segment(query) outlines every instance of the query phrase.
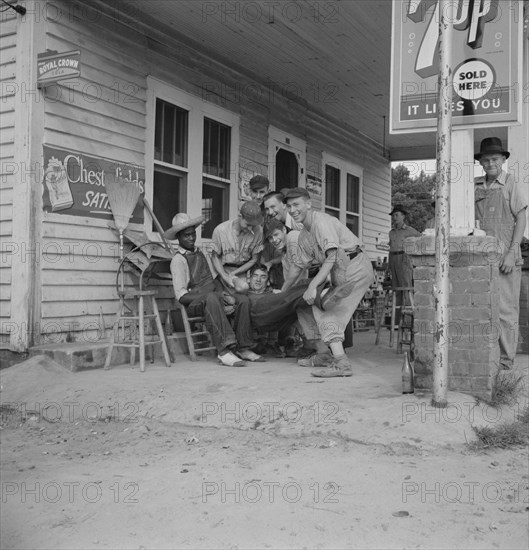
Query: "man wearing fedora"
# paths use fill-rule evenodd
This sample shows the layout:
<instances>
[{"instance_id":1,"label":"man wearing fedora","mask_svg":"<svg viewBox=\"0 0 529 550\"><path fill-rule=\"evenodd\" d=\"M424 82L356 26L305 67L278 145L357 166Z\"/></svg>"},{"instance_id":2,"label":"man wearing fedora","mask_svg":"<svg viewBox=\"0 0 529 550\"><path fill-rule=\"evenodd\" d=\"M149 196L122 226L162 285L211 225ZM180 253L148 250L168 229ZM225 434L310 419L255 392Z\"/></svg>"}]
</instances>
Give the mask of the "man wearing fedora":
<instances>
[{"instance_id":1,"label":"man wearing fedora","mask_svg":"<svg viewBox=\"0 0 529 550\"><path fill-rule=\"evenodd\" d=\"M389 233L389 244L390 248L389 252L388 267L391 275L392 285L393 289L400 287L413 287L413 270L409 256L405 253L404 246L404 240L408 237L416 237L421 236L419 232L405 223L407 212L402 206L395 205L390 213L392 220L392 228ZM400 306L405 305L409 305L409 294L407 293L403 296L403 291L397 291L396 300L396 322L398 325L400 318Z\"/></svg>"},{"instance_id":2,"label":"man wearing fedora","mask_svg":"<svg viewBox=\"0 0 529 550\"><path fill-rule=\"evenodd\" d=\"M487 235L496 237L499 241L499 252L498 256L499 278L500 368L507 370L512 369L518 340L519 306L521 282L521 266L523 262L521 255L520 246L526 226L526 209L528 204L512 175L504 171L502 167L511 154L504 149L500 138L490 137L482 140L479 152L474 155L486 174L475 179L475 218Z\"/></svg>"},{"instance_id":3,"label":"man wearing fedora","mask_svg":"<svg viewBox=\"0 0 529 550\"><path fill-rule=\"evenodd\" d=\"M172 219L172 227L164 233L166 238L177 241L176 253L171 262L171 271L175 296L178 301L185 306L190 315L205 315L207 329L217 350L219 360L223 365L232 367L245 366L241 359L256 360L249 348L254 345L250 319L250 304L247 296L239 295L232 297L231 304L235 306L234 330L227 318L221 284L214 280L205 257L201 250L195 247L196 229L204 220L203 216L191 219L187 213L179 213Z\"/></svg>"}]
</instances>

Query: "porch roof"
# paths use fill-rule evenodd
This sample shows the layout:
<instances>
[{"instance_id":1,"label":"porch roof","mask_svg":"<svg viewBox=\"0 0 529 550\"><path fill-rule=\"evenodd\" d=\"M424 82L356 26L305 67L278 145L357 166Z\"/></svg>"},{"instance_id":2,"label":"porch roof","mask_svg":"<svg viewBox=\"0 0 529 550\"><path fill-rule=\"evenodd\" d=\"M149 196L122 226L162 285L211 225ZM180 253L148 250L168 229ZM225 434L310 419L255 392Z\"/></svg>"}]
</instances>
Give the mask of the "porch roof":
<instances>
[{"instance_id":1,"label":"porch roof","mask_svg":"<svg viewBox=\"0 0 529 550\"><path fill-rule=\"evenodd\" d=\"M289 94L323 116L355 129L367 138L384 147L390 160L409 160L435 158L436 132L427 132L390 135L389 128L392 0L255 0L251 1L197 0L141 0L134 2L120 2L123 15L128 15L239 72L249 78L240 85L248 87L236 93L265 94L271 102L275 93ZM476 144L487 134L487 130L476 130L474 136ZM495 129L495 134L506 140L506 128ZM249 87L252 81L261 85L257 89ZM99 3L108 4L108 0L99 0Z\"/></svg>"}]
</instances>

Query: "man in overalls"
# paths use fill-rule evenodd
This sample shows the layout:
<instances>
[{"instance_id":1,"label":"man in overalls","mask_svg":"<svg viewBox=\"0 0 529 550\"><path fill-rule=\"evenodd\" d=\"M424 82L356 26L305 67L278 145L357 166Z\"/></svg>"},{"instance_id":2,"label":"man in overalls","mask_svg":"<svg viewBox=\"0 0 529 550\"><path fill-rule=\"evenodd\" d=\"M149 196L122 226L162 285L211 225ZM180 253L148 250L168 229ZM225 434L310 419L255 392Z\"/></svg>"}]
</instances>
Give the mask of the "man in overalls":
<instances>
[{"instance_id":1,"label":"man in overalls","mask_svg":"<svg viewBox=\"0 0 529 550\"><path fill-rule=\"evenodd\" d=\"M389 231L389 247L390 245L388 267L391 274L393 289L407 287L413 287L413 270L410 258L406 253L404 249L404 242L407 237L416 237L421 236L419 232L405 223L406 219L407 213L401 206L395 205L389 215L392 217L393 228ZM396 304L397 308L395 321L398 326L401 314L401 307L410 305L409 291L393 291L396 292Z\"/></svg>"},{"instance_id":2,"label":"man in overalls","mask_svg":"<svg viewBox=\"0 0 529 550\"><path fill-rule=\"evenodd\" d=\"M199 248L195 247L196 229L205 219L201 216L194 219L184 213L178 213L172 220L172 227L164 233L166 238L177 241L176 253L171 262L171 271L175 296L178 301L185 306L190 316L205 315L207 329L217 350L219 362L225 366L236 367L246 365L240 359L255 361L258 356L249 349L254 346L250 314L250 303L247 296L237 295L233 299L234 310L234 330L226 316L222 284L213 278L205 256Z\"/></svg>"},{"instance_id":3,"label":"man in overalls","mask_svg":"<svg viewBox=\"0 0 529 550\"><path fill-rule=\"evenodd\" d=\"M521 282L521 266L523 262L521 255L520 246L525 229L527 201L521 192L512 175L502 170L502 165L510 156L509 152L505 151L499 138L492 137L482 140L479 153L474 155L475 160L479 162L485 171L485 175L475 179L475 218L488 236L495 236L499 241L498 261L499 277L500 368L506 370L512 369L518 341L519 306Z\"/></svg>"}]
</instances>

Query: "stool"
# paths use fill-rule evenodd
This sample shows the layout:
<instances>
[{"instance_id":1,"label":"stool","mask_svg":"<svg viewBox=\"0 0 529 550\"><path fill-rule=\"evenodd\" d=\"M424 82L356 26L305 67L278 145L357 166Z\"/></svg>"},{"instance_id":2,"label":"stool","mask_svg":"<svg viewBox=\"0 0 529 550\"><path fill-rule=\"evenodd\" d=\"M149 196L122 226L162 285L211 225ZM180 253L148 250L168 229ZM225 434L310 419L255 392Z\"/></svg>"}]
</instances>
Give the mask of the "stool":
<instances>
[{"instance_id":1,"label":"stool","mask_svg":"<svg viewBox=\"0 0 529 550\"><path fill-rule=\"evenodd\" d=\"M393 348L394 333L394 329L398 328L400 334L401 332L400 326L402 322L403 310L411 307L411 311L413 311L413 287L397 287L393 289L388 289L385 296L384 307L381 308L376 337L375 345L379 345L380 334L381 328L390 326L390 339L389 346ZM397 292L402 292L402 299L407 296L410 302L411 306L405 305L396 305ZM386 311L389 307L391 308L391 320L390 325L383 323ZM398 327L395 323L396 311L398 308L401 312L401 318ZM397 347L397 351L399 354L399 347ZM399 341L399 334L398 336L398 343Z\"/></svg>"},{"instance_id":2,"label":"stool","mask_svg":"<svg viewBox=\"0 0 529 550\"><path fill-rule=\"evenodd\" d=\"M112 353L114 347L126 347L131 348L130 364L135 364L135 349L139 347L140 365L140 371L145 372L145 346L161 343L166 366L171 366L168 348L155 297L157 291L136 290L118 291L119 301L119 306L112 332L104 367L105 370L109 370ZM155 339L146 341L145 336L145 320L154 319L159 339ZM134 321L133 333L129 339L124 338L120 342L119 335L120 325L122 325L123 337L125 336L125 322ZM153 314L146 314L144 310L145 304L145 298L150 302ZM126 303L127 299L132 301L132 307L129 307ZM134 338L136 331L136 324L138 327L138 339ZM118 337L116 342L116 333Z\"/></svg>"},{"instance_id":3,"label":"stool","mask_svg":"<svg viewBox=\"0 0 529 550\"><path fill-rule=\"evenodd\" d=\"M215 346L211 345L211 341L209 333L205 328L205 320L204 316L189 317L185 306L176 300L177 309L179 309L182 319L188 347L191 361L197 361L197 353L202 353L208 351L216 350ZM207 344L204 346L201 344Z\"/></svg>"}]
</instances>

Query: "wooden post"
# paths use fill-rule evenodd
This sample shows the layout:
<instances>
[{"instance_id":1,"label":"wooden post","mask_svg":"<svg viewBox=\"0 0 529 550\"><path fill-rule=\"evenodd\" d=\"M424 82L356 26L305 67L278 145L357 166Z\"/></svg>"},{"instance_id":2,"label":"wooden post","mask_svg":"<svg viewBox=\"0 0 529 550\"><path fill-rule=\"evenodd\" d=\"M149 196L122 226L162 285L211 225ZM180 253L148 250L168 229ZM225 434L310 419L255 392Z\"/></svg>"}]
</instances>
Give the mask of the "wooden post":
<instances>
[{"instance_id":1,"label":"wooden post","mask_svg":"<svg viewBox=\"0 0 529 550\"><path fill-rule=\"evenodd\" d=\"M448 367L448 335L449 263L450 188L452 97L451 58L453 22L451 0L439 0L440 15L439 20L439 60L438 99L437 110L438 114L437 137L437 174L435 238L436 273L434 291L435 309L434 372L432 405L438 407L447 407Z\"/></svg>"},{"instance_id":2,"label":"wooden post","mask_svg":"<svg viewBox=\"0 0 529 550\"><path fill-rule=\"evenodd\" d=\"M17 14L16 82L18 86L14 101L15 124L14 161L17 170L14 176L14 188L12 208L13 223L12 240L20 246L18 253L12 254L10 320L14 328L10 336L10 350L17 352L25 352L39 339L41 333L38 267L42 261L40 243L42 212L42 152L44 117L44 93L36 87L38 50L45 42L46 19L36 16L41 13L41 3L37 1L29 1L24 4L28 13L23 16Z\"/></svg>"}]
</instances>

